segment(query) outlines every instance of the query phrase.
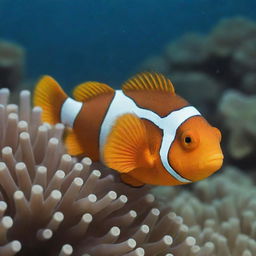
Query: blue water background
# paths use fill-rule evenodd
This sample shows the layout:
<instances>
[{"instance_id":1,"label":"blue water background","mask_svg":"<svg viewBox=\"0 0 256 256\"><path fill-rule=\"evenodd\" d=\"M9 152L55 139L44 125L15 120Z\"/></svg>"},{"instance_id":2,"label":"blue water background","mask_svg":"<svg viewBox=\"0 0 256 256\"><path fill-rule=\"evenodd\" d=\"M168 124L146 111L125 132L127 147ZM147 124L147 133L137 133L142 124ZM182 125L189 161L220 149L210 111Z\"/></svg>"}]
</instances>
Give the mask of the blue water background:
<instances>
[{"instance_id":1,"label":"blue water background","mask_svg":"<svg viewBox=\"0 0 256 256\"><path fill-rule=\"evenodd\" d=\"M206 33L222 18L241 15L255 20L256 0L129 0L0 0L0 38L12 40L24 46L27 52L27 77L36 78L43 74L49 74L53 76L65 87L71 87L85 80L94 80L103 81L117 87L135 70L137 65L150 55L160 53L165 45L171 40L175 39L188 32L195 32Z\"/></svg>"}]
</instances>

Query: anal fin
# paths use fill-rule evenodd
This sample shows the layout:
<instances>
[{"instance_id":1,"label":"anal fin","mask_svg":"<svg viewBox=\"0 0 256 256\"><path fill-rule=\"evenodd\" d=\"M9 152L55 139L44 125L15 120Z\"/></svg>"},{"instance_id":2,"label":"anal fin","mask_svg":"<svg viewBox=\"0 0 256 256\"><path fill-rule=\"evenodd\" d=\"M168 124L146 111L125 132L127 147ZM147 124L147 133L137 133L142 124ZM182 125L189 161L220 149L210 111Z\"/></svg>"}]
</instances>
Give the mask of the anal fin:
<instances>
[{"instance_id":1,"label":"anal fin","mask_svg":"<svg viewBox=\"0 0 256 256\"><path fill-rule=\"evenodd\" d=\"M80 155L84 153L84 151L81 145L78 140L77 136L76 135L72 129L69 129L66 136L65 140L65 144L67 148L68 154L75 156Z\"/></svg>"},{"instance_id":2,"label":"anal fin","mask_svg":"<svg viewBox=\"0 0 256 256\"><path fill-rule=\"evenodd\" d=\"M145 183L143 183L140 181L134 178L130 175L125 173L121 173L123 174L120 174L121 180L128 185L132 186L133 187L140 187L145 185Z\"/></svg>"}]
</instances>

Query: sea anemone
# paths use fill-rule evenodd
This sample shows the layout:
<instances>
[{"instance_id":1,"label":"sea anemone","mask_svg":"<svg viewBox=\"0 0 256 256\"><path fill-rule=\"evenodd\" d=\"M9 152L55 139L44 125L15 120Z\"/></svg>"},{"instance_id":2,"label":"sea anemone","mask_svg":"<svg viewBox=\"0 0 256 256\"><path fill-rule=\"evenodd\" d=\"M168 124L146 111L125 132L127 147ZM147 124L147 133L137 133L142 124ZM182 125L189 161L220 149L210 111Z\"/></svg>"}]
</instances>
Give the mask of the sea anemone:
<instances>
[{"instance_id":1,"label":"sea anemone","mask_svg":"<svg viewBox=\"0 0 256 256\"><path fill-rule=\"evenodd\" d=\"M64 126L60 124L52 126L41 122L41 109L38 107L30 108L30 94L27 90L20 93L20 105L8 104L9 91L5 89L0 89L0 139L2 151L0 169L0 255L4 256L19 255L58 255L62 256L71 255L95 256L120 255L173 255L199 255L200 248L195 244L195 239L188 235L189 229L175 213L166 210L161 213L156 207L153 195L149 193L149 187L136 189L121 183L116 175L110 170L101 166L101 171L94 169L99 166L93 165L90 159L86 157L80 160L76 159L65 153L65 149L62 143L62 137L64 130Z\"/></svg>"},{"instance_id":2,"label":"sea anemone","mask_svg":"<svg viewBox=\"0 0 256 256\"><path fill-rule=\"evenodd\" d=\"M256 202L255 198L256 192L255 186L250 178L246 175L242 174L240 170L232 166L226 166L221 173L203 181L196 183L191 191L173 187L162 187L155 188L154 194L163 208L169 207L183 218L184 223L189 226L189 230L188 234L196 238L198 245L202 247L199 255L206 256L219 256L223 255L228 256L249 256L256 255L256 218L255 214L256 208Z\"/></svg>"}]
</instances>

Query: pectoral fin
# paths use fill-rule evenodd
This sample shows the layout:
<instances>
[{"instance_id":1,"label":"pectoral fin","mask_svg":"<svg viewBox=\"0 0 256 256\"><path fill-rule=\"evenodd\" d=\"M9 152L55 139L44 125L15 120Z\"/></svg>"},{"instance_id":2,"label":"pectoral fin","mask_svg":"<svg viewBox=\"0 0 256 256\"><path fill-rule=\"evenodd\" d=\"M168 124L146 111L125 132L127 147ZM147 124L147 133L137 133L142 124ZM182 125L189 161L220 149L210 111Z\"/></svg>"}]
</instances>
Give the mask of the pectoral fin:
<instances>
[{"instance_id":1,"label":"pectoral fin","mask_svg":"<svg viewBox=\"0 0 256 256\"><path fill-rule=\"evenodd\" d=\"M150 168L154 165L154 157L151 153L149 147L147 132L143 121L134 114L126 114L118 118L111 131L106 141L103 151L104 161L107 166L118 171L122 173L127 173L139 167Z\"/></svg>"}]
</instances>

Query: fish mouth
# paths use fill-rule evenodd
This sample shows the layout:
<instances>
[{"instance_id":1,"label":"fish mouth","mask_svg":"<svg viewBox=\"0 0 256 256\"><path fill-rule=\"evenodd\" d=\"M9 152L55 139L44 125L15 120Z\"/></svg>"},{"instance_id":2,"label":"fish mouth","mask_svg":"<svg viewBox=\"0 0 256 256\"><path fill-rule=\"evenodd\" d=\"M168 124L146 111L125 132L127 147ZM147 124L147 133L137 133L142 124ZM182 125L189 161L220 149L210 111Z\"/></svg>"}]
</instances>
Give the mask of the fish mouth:
<instances>
[{"instance_id":1,"label":"fish mouth","mask_svg":"<svg viewBox=\"0 0 256 256\"><path fill-rule=\"evenodd\" d=\"M207 158L206 162L209 162L207 163L214 161L221 161L219 160L223 161L224 157L223 154L219 153L220 154L215 154L211 156L208 158Z\"/></svg>"},{"instance_id":2,"label":"fish mouth","mask_svg":"<svg viewBox=\"0 0 256 256\"><path fill-rule=\"evenodd\" d=\"M200 167L205 170L206 168L208 171L212 171L212 172L216 171L221 168L221 165L222 167L224 157L223 154L219 153L220 154L216 154L212 155L202 162L201 166Z\"/></svg>"}]
</instances>

